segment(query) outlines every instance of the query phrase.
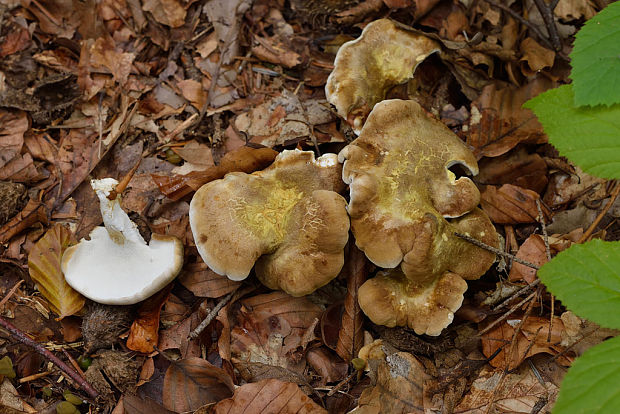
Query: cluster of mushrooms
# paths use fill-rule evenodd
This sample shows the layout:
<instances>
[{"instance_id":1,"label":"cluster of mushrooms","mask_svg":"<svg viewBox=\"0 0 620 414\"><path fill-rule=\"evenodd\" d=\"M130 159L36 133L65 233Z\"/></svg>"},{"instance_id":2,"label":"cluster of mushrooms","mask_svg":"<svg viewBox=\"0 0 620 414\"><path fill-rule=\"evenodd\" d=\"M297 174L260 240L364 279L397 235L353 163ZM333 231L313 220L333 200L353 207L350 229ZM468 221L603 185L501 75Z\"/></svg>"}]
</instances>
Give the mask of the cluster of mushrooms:
<instances>
[{"instance_id":1,"label":"cluster of mushrooms","mask_svg":"<svg viewBox=\"0 0 620 414\"><path fill-rule=\"evenodd\" d=\"M203 260L212 270L233 280L244 280L253 269L259 280L269 288L282 290L294 296L306 295L327 284L338 275L344 263L344 248L352 231L357 246L371 262L383 269L359 288L359 304L366 315L375 323L390 327L406 325L419 334L438 335L451 322L467 288L466 280L478 279L495 261L495 255L454 235L460 232L496 248L499 244L498 235L488 217L478 207L481 193L468 177L457 178L450 168L458 164L474 176L478 171L476 159L464 143L442 123L432 118L414 101L384 99L388 89L411 78L416 66L440 47L435 42L387 19L381 19L369 24L358 39L341 46L326 86L327 99L360 136L337 154L325 154L318 158L310 151L283 151L267 169L250 174L236 172L206 184L195 193L190 206L190 223L197 248ZM107 199L112 183L97 181L94 186L101 201L105 227L94 229L90 241L84 241L69 250L63 258L63 268L68 283L91 299L106 303L121 303L105 297L114 287L112 280L98 286L80 282L79 274L89 271L79 264L87 262L81 244L105 241L111 251L142 263L134 276L118 282L136 287L128 297L134 303L152 294L175 277L181 268L182 246L177 239L154 235L148 247L118 203ZM141 278L150 265L160 270L157 281L147 283ZM340 194L345 190L345 184L349 185L349 203ZM163 261L172 264L161 273Z\"/></svg>"}]
</instances>

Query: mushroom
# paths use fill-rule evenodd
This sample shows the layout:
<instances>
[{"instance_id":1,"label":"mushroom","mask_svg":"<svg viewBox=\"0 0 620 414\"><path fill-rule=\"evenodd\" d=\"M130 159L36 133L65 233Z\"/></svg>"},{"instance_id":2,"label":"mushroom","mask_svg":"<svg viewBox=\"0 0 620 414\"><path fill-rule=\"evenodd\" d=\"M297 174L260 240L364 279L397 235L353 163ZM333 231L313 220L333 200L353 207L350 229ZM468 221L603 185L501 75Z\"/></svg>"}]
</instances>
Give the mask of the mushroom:
<instances>
[{"instance_id":1,"label":"mushroom","mask_svg":"<svg viewBox=\"0 0 620 414\"><path fill-rule=\"evenodd\" d=\"M342 150L338 157L343 164L343 180L350 185L350 199L348 207L352 229L357 245L373 263L384 268L401 268L383 273L365 283L359 290L360 306L373 322L388 326L409 326L420 334L438 335L451 321L454 313L460 306L467 286L464 279L477 279L489 268L495 259L494 255L455 236L455 232L464 233L492 246L498 246L497 234L486 214L476 207L480 199L480 194L474 183L467 177L458 177L449 169L458 167L474 175L478 172L476 159L463 142L439 121L429 118L415 101L388 100L377 104L369 116L358 138Z\"/></svg>"},{"instance_id":2,"label":"mushroom","mask_svg":"<svg viewBox=\"0 0 620 414\"><path fill-rule=\"evenodd\" d=\"M137 303L149 297L159 291L176 277L180 271L183 263L183 246L179 239L172 236L153 234L149 244L144 241L137 228L120 206L120 195L111 201L108 197L119 183L114 179L107 178L99 180L92 180L91 185L99 198L104 227L95 227L89 235L90 240L83 239L77 244L68 248L63 255L61 265L67 283L76 290L88 298L98 303L116 305L125 305Z\"/></svg>"},{"instance_id":3,"label":"mushroom","mask_svg":"<svg viewBox=\"0 0 620 414\"><path fill-rule=\"evenodd\" d=\"M327 100L336 107L337 113L351 125L355 133L359 133L366 118L376 103L384 99L389 89L410 79L418 65L433 53L441 50L438 43L406 27L388 19L379 19L368 24L358 39L343 44L338 51L335 59L334 68L327 81L325 89Z\"/></svg>"},{"instance_id":4,"label":"mushroom","mask_svg":"<svg viewBox=\"0 0 620 414\"><path fill-rule=\"evenodd\" d=\"M224 178L207 183L196 192L190 204L190 223L197 249L205 263L214 271L233 280L242 280L246 278L255 264L256 275L263 284L272 289L280 289L294 296L305 295L328 283L338 274L344 263L344 247L348 239L349 223L344 198L337 193L345 188L340 178L341 167L335 154L326 154L316 159L313 152L295 150L283 152L277 156L273 164L265 170L249 174L235 172L227 174Z\"/></svg>"}]
</instances>

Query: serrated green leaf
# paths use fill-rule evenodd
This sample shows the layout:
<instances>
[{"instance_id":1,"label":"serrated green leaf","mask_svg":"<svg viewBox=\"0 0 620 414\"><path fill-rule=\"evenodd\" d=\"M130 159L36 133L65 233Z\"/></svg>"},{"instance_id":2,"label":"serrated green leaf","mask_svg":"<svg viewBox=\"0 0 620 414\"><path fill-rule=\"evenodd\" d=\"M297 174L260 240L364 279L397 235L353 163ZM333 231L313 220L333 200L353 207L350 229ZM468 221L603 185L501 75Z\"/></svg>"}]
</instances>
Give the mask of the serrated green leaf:
<instances>
[{"instance_id":1,"label":"serrated green leaf","mask_svg":"<svg viewBox=\"0 0 620 414\"><path fill-rule=\"evenodd\" d=\"M591 348L573 363L562 382L558 399L553 410L553 414L604 414L620 412L620 394L617 386L620 382L620 337L615 337Z\"/></svg>"},{"instance_id":2,"label":"serrated green leaf","mask_svg":"<svg viewBox=\"0 0 620 414\"><path fill-rule=\"evenodd\" d=\"M620 104L607 107L603 106L591 107L573 107L573 93L571 85L564 85L560 87L543 93L525 103L524 107L533 110L541 123L552 144L557 148L560 153L588 173L602 178L613 179L620 179Z\"/></svg>"},{"instance_id":3,"label":"serrated green leaf","mask_svg":"<svg viewBox=\"0 0 620 414\"><path fill-rule=\"evenodd\" d=\"M55 224L34 246L29 253L28 260L29 273L31 277L37 284L39 290L48 301L53 311L58 314L61 318L72 315L80 311L86 302L84 297L67 284L61 270L61 258L66 248L75 242L71 232L60 224Z\"/></svg>"},{"instance_id":4,"label":"serrated green leaf","mask_svg":"<svg viewBox=\"0 0 620 414\"><path fill-rule=\"evenodd\" d=\"M620 242L605 242L597 239L581 245L574 245L559 254L552 260L544 265L538 272L538 277L557 298L567 307L578 315L588 319L604 327L616 329L620 329L620 272Z\"/></svg>"},{"instance_id":5,"label":"serrated green leaf","mask_svg":"<svg viewBox=\"0 0 620 414\"><path fill-rule=\"evenodd\" d=\"M594 17L585 23L581 30L577 33L573 51L570 55L572 68L571 76L575 93L574 102L575 106L589 105L593 106L602 104L609 105L620 103L620 1L609 5Z\"/></svg>"}]
</instances>

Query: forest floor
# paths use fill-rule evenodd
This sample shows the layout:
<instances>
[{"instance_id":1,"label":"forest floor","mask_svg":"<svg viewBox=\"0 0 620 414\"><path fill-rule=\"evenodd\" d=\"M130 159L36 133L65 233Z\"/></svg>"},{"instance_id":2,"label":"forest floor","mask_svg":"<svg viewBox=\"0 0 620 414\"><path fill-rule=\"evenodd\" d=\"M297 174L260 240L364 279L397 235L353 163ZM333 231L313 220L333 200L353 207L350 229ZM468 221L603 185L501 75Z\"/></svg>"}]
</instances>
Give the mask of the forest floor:
<instances>
[{"instance_id":1,"label":"forest floor","mask_svg":"<svg viewBox=\"0 0 620 414\"><path fill-rule=\"evenodd\" d=\"M538 281L535 269L569 245L593 238L619 240L618 208L607 209L615 184L585 174L557 154L533 113L521 105L539 93L570 81L570 53L576 31L606 5L609 0L560 0L553 11L543 0L325 0L0 0L0 322L0 413L111 411L115 413L215 412L446 413L550 413L564 374L577 355L614 334L566 310ZM444 123L473 150L481 172L472 178L481 193L481 207L500 233L503 255L480 279L471 281L452 323L437 336L419 335L405 327L388 328L371 323L357 304L358 288L378 271L355 247L347 247L344 268L336 278L310 295L297 297L263 287L254 274L239 283L217 274L205 265L196 248L188 216L191 197L200 186L231 171L253 172L269 166L276 154L288 148L337 154L357 136L326 100L325 88L339 46L358 37L368 23L385 17L414 29L411 33L434 40L441 49L419 64L412 79L391 89L386 97L417 101L430 115ZM151 298L131 306L98 305L68 287L59 266L62 252L102 223L98 199L90 184L91 178L130 178L120 202L147 241L153 233L176 236L184 246L184 265L178 278ZM255 152L265 147L275 149L260 157ZM531 265L513 262L512 254ZM368 79L377 72L366 67Z\"/></svg>"}]
</instances>

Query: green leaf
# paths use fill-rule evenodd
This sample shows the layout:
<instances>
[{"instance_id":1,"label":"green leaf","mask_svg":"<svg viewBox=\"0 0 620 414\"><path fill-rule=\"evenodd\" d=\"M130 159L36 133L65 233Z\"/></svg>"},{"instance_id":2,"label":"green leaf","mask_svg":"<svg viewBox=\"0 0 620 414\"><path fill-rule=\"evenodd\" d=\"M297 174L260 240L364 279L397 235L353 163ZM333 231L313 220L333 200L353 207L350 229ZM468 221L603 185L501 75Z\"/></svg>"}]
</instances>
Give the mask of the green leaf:
<instances>
[{"instance_id":1,"label":"green leaf","mask_svg":"<svg viewBox=\"0 0 620 414\"><path fill-rule=\"evenodd\" d=\"M620 329L620 272L620 242L605 242L597 239L581 245L574 245L559 254L552 260L544 265L538 272L538 276L551 292L567 307L580 316L588 319L604 327L616 329Z\"/></svg>"},{"instance_id":2,"label":"green leaf","mask_svg":"<svg viewBox=\"0 0 620 414\"><path fill-rule=\"evenodd\" d=\"M609 107L601 106L593 107L573 107L573 93L571 85L564 85L560 87L543 93L525 103L523 106L534 111L542 125L551 142L561 154L590 174L603 178L612 179L620 179L620 103Z\"/></svg>"},{"instance_id":3,"label":"green leaf","mask_svg":"<svg viewBox=\"0 0 620 414\"><path fill-rule=\"evenodd\" d=\"M620 383L620 337L615 337L591 348L573 363L562 382L558 399L553 410L554 414L616 413L620 412L620 394L616 385Z\"/></svg>"},{"instance_id":4,"label":"green leaf","mask_svg":"<svg viewBox=\"0 0 620 414\"><path fill-rule=\"evenodd\" d=\"M575 93L574 102L575 106L589 105L593 106L601 104L608 105L620 103L620 1L609 5L593 18L586 22L582 29L577 33L574 48L571 54L572 68L571 76Z\"/></svg>"}]
</instances>

